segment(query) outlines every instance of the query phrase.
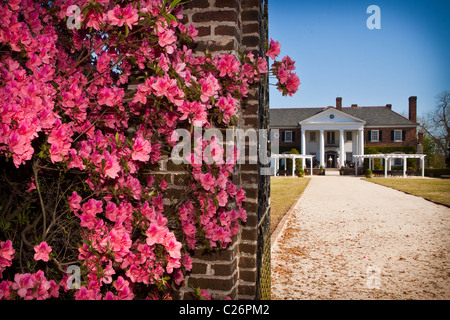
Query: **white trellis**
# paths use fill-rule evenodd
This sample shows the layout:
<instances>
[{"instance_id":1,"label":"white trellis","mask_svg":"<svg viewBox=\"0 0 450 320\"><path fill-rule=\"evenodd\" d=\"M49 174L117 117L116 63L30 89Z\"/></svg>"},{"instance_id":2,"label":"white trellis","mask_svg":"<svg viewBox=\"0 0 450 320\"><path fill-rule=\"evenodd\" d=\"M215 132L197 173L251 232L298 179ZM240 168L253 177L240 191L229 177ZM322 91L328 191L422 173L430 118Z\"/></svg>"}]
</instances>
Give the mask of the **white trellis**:
<instances>
[{"instance_id":1,"label":"white trellis","mask_svg":"<svg viewBox=\"0 0 450 320\"><path fill-rule=\"evenodd\" d=\"M407 164L407 159L420 159L421 161L422 178L424 177L425 163L425 159L426 155L422 154L368 154L364 155L356 155L352 156L357 160L369 159L369 167L371 169L372 159L384 159L384 177L387 177L388 162L392 159L403 159L403 178L406 178ZM355 175L357 175L357 166L355 166Z\"/></svg>"},{"instance_id":2,"label":"white trellis","mask_svg":"<svg viewBox=\"0 0 450 320\"><path fill-rule=\"evenodd\" d=\"M279 166L279 160L282 159L290 159L293 161L292 172L292 176L296 175L295 174L295 160L298 159L309 159L310 161L310 174L312 177L313 169L313 163L312 158L313 160L314 155L309 155L289 154L272 154L271 157L274 161L274 174L276 177ZM284 168L286 171L286 160L284 164ZM303 168L305 165L304 160L303 162Z\"/></svg>"}]
</instances>

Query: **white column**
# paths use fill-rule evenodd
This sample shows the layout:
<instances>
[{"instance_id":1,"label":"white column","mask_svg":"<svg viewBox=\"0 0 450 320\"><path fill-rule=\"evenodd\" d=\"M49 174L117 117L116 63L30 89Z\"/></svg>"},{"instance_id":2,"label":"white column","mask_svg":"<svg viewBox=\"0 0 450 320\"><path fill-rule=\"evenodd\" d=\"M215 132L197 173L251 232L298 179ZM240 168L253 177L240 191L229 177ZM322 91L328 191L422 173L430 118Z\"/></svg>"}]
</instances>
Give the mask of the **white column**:
<instances>
[{"instance_id":1,"label":"white column","mask_svg":"<svg viewBox=\"0 0 450 320\"><path fill-rule=\"evenodd\" d=\"M345 166L346 157L345 153L344 142L345 144L344 137L344 130L340 130L340 166Z\"/></svg>"},{"instance_id":2,"label":"white column","mask_svg":"<svg viewBox=\"0 0 450 320\"><path fill-rule=\"evenodd\" d=\"M275 157L274 160L274 176L277 176L278 158L279 157Z\"/></svg>"},{"instance_id":3,"label":"white column","mask_svg":"<svg viewBox=\"0 0 450 320\"><path fill-rule=\"evenodd\" d=\"M324 139L324 130L320 130L320 165L324 167L322 168L325 168L325 156Z\"/></svg>"},{"instance_id":4,"label":"white column","mask_svg":"<svg viewBox=\"0 0 450 320\"><path fill-rule=\"evenodd\" d=\"M422 178L424 178L425 162L425 160L423 156L420 158L421 167L422 171Z\"/></svg>"},{"instance_id":5,"label":"white column","mask_svg":"<svg viewBox=\"0 0 450 320\"><path fill-rule=\"evenodd\" d=\"M305 135L306 133L304 129L301 129L301 154L304 155L306 154L306 140ZM302 168L304 171L305 167L305 159L302 159Z\"/></svg>"},{"instance_id":6,"label":"white column","mask_svg":"<svg viewBox=\"0 0 450 320\"><path fill-rule=\"evenodd\" d=\"M313 174L313 160L311 157L310 162L310 175L312 178Z\"/></svg>"},{"instance_id":7,"label":"white column","mask_svg":"<svg viewBox=\"0 0 450 320\"><path fill-rule=\"evenodd\" d=\"M403 178L406 178L407 162L407 159L405 158L403 158Z\"/></svg>"},{"instance_id":8,"label":"white column","mask_svg":"<svg viewBox=\"0 0 450 320\"><path fill-rule=\"evenodd\" d=\"M296 163L295 159L296 160L294 156L292 158L292 163L293 161L292 166L292 175L294 178L295 174L295 161Z\"/></svg>"},{"instance_id":9,"label":"white column","mask_svg":"<svg viewBox=\"0 0 450 320\"><path fill-rule=\"evenodd\" d=\"M359 131L358 141L359 145L359 153L360 155L364 155L364 131L365 130L361 129ZM364 160L365 159L361 158L361 165L363 165Z\"/></svg>"},{"instance_id":10,"label":"white column","mask_svg":"<svg viewBox=\"0 0 450 320\"><path fill-rule=\"evenodd\" d=\"M387 174L388 162L388 158L383 158L384 160L384 177L387 178Z\"/></svg>"}]
</instances>

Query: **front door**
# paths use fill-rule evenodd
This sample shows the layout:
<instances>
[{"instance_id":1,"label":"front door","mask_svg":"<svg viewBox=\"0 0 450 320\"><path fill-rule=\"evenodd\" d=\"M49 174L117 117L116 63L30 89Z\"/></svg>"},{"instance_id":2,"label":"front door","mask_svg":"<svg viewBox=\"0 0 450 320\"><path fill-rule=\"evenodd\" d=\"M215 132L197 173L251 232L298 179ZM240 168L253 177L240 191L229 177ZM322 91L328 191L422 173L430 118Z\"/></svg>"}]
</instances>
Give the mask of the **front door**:
<instances>
[{"instance_id":1,"label":"front door","mask_svg":"<svg viewBox=\"0 0 450 320\"><path fill-rule=\"evenodd\" d=\"M336 164L337 158L336 152L326 152L326 158L325 156L326 163L326 167L329 168L336 168L337 162Z\"/></svg>"}]
</instances>

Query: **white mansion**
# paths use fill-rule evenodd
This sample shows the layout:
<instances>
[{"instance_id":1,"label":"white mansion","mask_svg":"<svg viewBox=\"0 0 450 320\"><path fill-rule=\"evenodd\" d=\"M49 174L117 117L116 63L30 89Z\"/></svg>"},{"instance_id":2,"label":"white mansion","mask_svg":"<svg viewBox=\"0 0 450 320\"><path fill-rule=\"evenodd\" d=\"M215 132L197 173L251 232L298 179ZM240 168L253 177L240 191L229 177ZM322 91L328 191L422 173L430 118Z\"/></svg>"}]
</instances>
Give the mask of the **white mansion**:
<instances>
[{"instance_id":1,"label":"white mansion","mask_svg":"<svg viewBox=\"0 0 450 320\"><path fill-rule=\"evenodd\" d=\"M314 166L332 167L337 168L343 166L353 166L355 160L352 155L363 155L365 147L389 147L390 153L404 153L405 147L413 147L414 153L420 152L423 135L417 133L417 96L409 97L409 117L405 118L392 110L392 105L364 107L353 105L349 107L342 107L342 98L336 98L336 107L329 106L324 108L288 108L270 109L270 129L279 129L279 139L280 153L287 152L294 147L303 155L312 155ZM402 159L394 158L388 166L402 165Z\"/></svg>"}]
</instances>

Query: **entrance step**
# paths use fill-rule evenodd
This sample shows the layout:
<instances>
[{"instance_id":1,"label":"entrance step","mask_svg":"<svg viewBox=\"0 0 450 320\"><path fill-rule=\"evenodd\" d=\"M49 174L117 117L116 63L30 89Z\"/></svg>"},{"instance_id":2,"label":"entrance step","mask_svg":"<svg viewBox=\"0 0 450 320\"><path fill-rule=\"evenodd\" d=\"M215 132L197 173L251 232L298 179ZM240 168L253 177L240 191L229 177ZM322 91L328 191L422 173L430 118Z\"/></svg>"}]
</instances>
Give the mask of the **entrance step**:
<instances>
[{"instance_id":1,"label":"entrance step","mask_svg":"<svg viewBox=\"0 0 450 320\"><path fill-rule=\"evenodd\" d=\"M325 175L328 176L339 176L340 174L339 169L337 168L326 168L325 171Z\"/></svg>"}]
</instances>

